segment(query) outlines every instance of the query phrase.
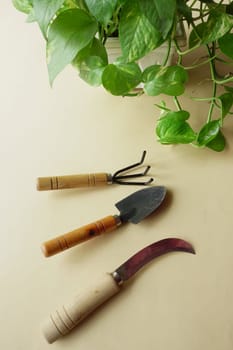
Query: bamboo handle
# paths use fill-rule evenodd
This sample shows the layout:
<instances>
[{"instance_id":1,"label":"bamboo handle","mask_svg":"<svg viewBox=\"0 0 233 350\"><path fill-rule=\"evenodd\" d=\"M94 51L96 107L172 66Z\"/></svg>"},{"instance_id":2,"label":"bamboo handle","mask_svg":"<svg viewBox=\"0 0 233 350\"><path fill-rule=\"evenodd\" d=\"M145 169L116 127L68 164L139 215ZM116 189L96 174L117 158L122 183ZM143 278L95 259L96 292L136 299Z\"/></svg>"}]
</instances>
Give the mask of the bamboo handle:
<instances>
[{"instance_id":1,"label":"bamboo handle","mask_svg":"<svg viewBox=\"0 0 233 350\"><path fill-rule=\"evenodd\" d=\"M65 304L52 313L50 315L47 320L46 319L42 326L42 331L46 339L50 343L52 343L62 336L66 335L68 333L75 327L85 318L99 306L105 302L120 291L120 288L109 273L105 275L80 295L75 297L71 302Z\"/></svg>"},{"instance_id":2,"label":"bamboo handle","mask_svg":"<svg viewBox=\"0 0 233 350\"><path fill-rule=\"evenodd\" d=\"M112 231L116 229L119 224L120 226L120 221L118 216L107 216L107 217L79 228L50 240L43 243L41 248L45 256L48 257L63 251L76 245L92 238L103 233L107 233Z\"/></svg>"},{"instance_id":3,"label":"bamboo handle","mask_svg":"<svg viewBox=\"0 0 233 350\"><path fill-rule=\"evenodd\" d=\"M37 178L37 190L42 191L51 190L66 189L77 188L106 185L111 182L110 178L111 178L110 174L104 173L94 173L92 174L87 174L69 175L49 177L41 177Z\"/></svg>"}]
</instances>

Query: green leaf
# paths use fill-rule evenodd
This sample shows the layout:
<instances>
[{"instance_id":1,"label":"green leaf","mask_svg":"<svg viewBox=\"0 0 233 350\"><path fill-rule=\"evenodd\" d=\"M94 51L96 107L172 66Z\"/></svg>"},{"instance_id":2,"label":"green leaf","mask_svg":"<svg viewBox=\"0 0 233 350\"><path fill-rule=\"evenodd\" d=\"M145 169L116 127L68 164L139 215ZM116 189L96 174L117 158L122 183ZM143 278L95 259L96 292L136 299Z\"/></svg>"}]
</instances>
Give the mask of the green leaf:
<instances>
[{"instance_id":1,"label":"green leaf","mask_svg":"<svg viewBox=\"0 0 233 350\"><path fill-rule=\"evenodd\" d=\"M208 143L207 143L206 147L207 147L215 151L220 152L224 150L226 143L225 138L220 129L218 133L213 140Z\"/></svg>"},{"instance_id":2,"label":"green leaf","mask_svg":"<svg viewBox=\"0 0 233 350\"><path fill-rule=\"evenodd\" d=\"M192 21L192 12L191 7L186 4L186 0L177 0L177 9L180 14L186 19L188 24L190 24Z\"/></svg>"},{"instance_id":3,"label":"green leaf","mask_svg":"<svg viewBox=\"0 0 233 350\"><path fill-rule=\"evenodd\" d=\"M168 68L161 65L153 65L148 67L143 71L143 82L145 82L145 83L152 80L159 74L162 69L163 71L163 68Z\"/></svg>"},{"instance_id":4,"label":"green leaf","mask_svg":"<svg viewBox=\"0 0 233 350\"><path fill-rule=\"evenodd\" d=\"M105 66L106 66L101 58L97 56L91 56L93 57L88 57L80 64L79 69L80 77L89 84L93 86L97 86L101 85L102 81L102 76Z\"/></svg>"},{"instance_id":5,"label":"green leaf","mask_svg":"<svg viewBox=\"0 0 233 350\"><path fill-rule=\"evenodd\" d=\"M220 100L221 106L221 116L222 120L224 119L227 114L228 114L232 107L233 103L233 94L231 92L227 92L218 97L219 102Z\"/></svg>"},{"instance_id":6,"label":"green leaf","mask_svg":"<svg viewBox=\"0 0 233 350\"><path fill-rule=\"evenodd\" d=\"M201 147L204 146L205 146L216 137L219 132L220 127L220 123L219 120L212 120L204 125L198 134L197 139L197 145Z\"/></svg>"},{"instance_id":7,"label":"green leaf","mask_svg":"<svg viewBox=\"0 0 233 350\"><path fill-rule=\"evenodd\" d=\"M166 105L165 101L161 101L161 103L159 104L155 104L157 103L153 104L158 108L159 108L161 113L160 112L161 117L168 112L172 111L170 110L172 109L169 109Z\"/></svg>"},{"instance_id":8,"label":"green leaf","mask_svg":"<svg viewBox=\"0 0 233 350\"><path fill-rule=\"evenodd\" d=\"M232 59L233 59L233 33L228 33L226 34L218 40L219 46L221 50L224 54Z\"/></svg>"},{"instance_id":9,"label":"green leaf","mask_svg":"<svg viewBox=\"0 0 233 350\"><path fill-rule=\"evenodd\" d=\"M121 63L116 62L107 66L104 70L102 77L102 83L105 88L109 92L114 95L124 95L130 92L134 88L141 82L141 72L139 66L135 63Z\"/></svg>"},{"instance_id":10,"label":"green leaf","mask_svg":"<svg viewBox=\"0 0 233 350\"><path fill-rule=\"evenodd\" d=\"M179 144L177 143L185 144L190 143L194 141L196 137L196 133L192 129L186 121L189 117L189 112L182 110L175 112L168 112L161 117L158 122L156 129L156 133L158 137L158 141L163 144Z\"/></svg>"},{"instance_id":11,"label":"green leaf","mask_svg":"<svg viewBox=\"0 0 233 350\"><path fill-rule=\"evenodd\" d=\"M147 68L143 73L144 90L148 96L156 96L162 93L173 96L178 96L182 94L185 89L184 85L188 79L187 72L182 67L178 66L169 66L167 67L156 65Z\"/></svg>"},{"instance_id":12,"label":"green leaf","mask_svg":"<svg viewBox=\"0 0 233 350\"><path fill-rule=\"evenodd\" d=\"M233 15L233 2L229 3L231 4L226 5L226 13L231 14L229 15Z\"/></svg>"},{"instance_id":13,"label":"green leaf","mask_svg":"<svg viewBox=\"0 0 233 350\"><path fill-rule=\"evenodd\" d=\"M192 30L189 40L189 46L190 48L194 46L198 43L203 44L207 44L209 43L217 40L223 36L232 28L233 24L233 17L226 14L226 13L219 11L212 11L207 21L196 26L195 30Z\"/></svg>"},{"instance_id":14,"label":"green leaf","mask_svg":"<svg viewBox=\"0 0 233 350\"><path fill-rule=\"evenodd\" d=\"M206 29L206 23L200 23L200 24L196 26L195 30L192 30L189 36L189 48L191 48L199 44L200 46L202 43L202 37L204 36L204 32Z\"/></svg>"},{"instance_id":15,"label":"green leaf","mask_svg":"<svg viewBox=\"0 0 233 350\"><path fill-rule=\"evenodd\" d=\"M202 40L204 44L208 44L209 43L217 40L227 33L232 28L233 24L233 17L226 14L226 13L219 11L213 11L209 18L207 22L207 26L205 30L203 39Z\"/></svg>"},{"instance_id":16,"label":"green leaf","mask_svg":"<svg viewBox=\"0 0 233 350\"><path fill-rule=\"evenodd\" d=\"M225 84L224 89L228 92L229 92L233 94L233 87L226 85Z\"/></svg>"},{"instance_id":17,"label":"green leaf","mask_svg":"<svg viewBox=\"0 0 233 350\"><path fill-rule=\"evenodd\" d=\"M190 116L190 113L189 112L184 110L176 111L171 111L171 109L168 113L164 114L163 115L159 120L162 120L164 118L171 118L176 121L183 121L181 122L188 120Z\"/></svg>"},{"instance_id":18,"label":"green leaf","mask_svg":"<svg viewBox=\"0 0 233 350\"><path fill-rule=\"evenodd\" d=\"M176 0L150 0L146 1L142 0L141 1L140 5L142 10L143 10L145 15L155 27L161 34L163 39L166 40L173 26L174 20L176 13Z\"/></svg>"},{"instance_id":19,"label":"green leaf","mask_svg":"<svg viewBox=\"0 0 233 350\"><path fill-rule=\"evenodd\" d=\"M34 13L34 9L32 8L30 13L29 13L27 18L26 21L27 23L31 23L36 21Z\"/></svg>"},{"instance_id":20,"label":"green leaf","mask_svg":"<svg viewBox=\"0 0 233 350\"><path fill-rule=\"evenodd\" d=\"M46 39L48 26L50 22L53 18L56 13L64 3L64 0L55 0L51 1L47 0L33 0L33 5L35 18L38 23L43 34Z\"/></svg>"},{"instance_id":21,"label":"green leaf","mask_svg":"<svg viewBox=\"0 0 233 350\"><path fill-rule=\"evenodd\" d=\"M81 50L79 52L75 58L73 62L74 65L78 65L84 60L88 57L92 57L95 56L100 57L105 64L106 66L108 62L108 59L107 52L105 48L105 47L99 39L95 38L94 38L90 44Z\"/></svg>"},{"instance_id":22,"label":"green leaf","mask_svg":"<svg viewBox=\"0 0 233 350\"><path fill-rule=\"evenodd\" d=\"M28 16L26 22L30 23L35 21L34 10L32 2L34 0L12 0L12 2L15 8L20 11L24 13L28 14Z\"/></svg>"},{"instance_id":23,"label":"green leaf","mask_svg":"<svg viewBox=\"0 0 233 350\"><path fill-rule=\"evenodd\" d=\"M31 12L32 8L32 0L12 0L12 2L15 8L20 11L25 13L28 14Z\"/></svg>"},{"instance_id":24,"label":"green leaf","mask_svg":"<svg viewBox=\"0 0 233 350\"><path fill-rule=\"evenodd\" d=\"M97 21L106 26L108 24L112 17L117 3L117 0L86 0L86 4L89 10L97 20Z\"/></svg>"},{"instance_id":25,"label":"green leaf","mask_svg":"<svg viewBox=\"0 0 233 350\"><path fill-rule=\"evenodd\" d=\"M62 5L57 12L57 15L66 10L76 8L80 8L79 6L79 2L76 0L64 0Z\"/></svg>"},{"instance_id":26,"label":"green leaf","mask_svg":"<svg viewBox=\"0 0 233 350\"><path fill-rule=\"evenodd\" d=\"M88 10L87 6L85 2L85 0L64 0L63 6L62 6L60 10L62 11L70 9L77 8L84 10L88 12Z\"/></svg>"},{"instance_id":27,"label":"green leaf","mask_svg":"<svg viewBox=\"0 0 233 350\"><path fill-rule=\"evenodd\" d=\"M97 86L101 85L102 81L102 74L104 69L108 62L107 58L107 54L104 46L98 39L94 38L93 42L88 46L81 50L73 61L72 63L79 71L80 77L90 85Z\"/></svg>"},{"instance_id":28,"label":"green leaf","mask_svg":"<svg viewBox=\"0 0 233 350\"><path fill-rule=\"evenodd\" d=\"M175 10L175 0L167 0L166 2L162 0L134 0L132 7L132 2L128 1L123 8L119 28L119 37L122 49L123 55L127 61L134 61L140 58L160 45L167 39L167 36L173 25ZM170 9L167 12L166 9Z\"/></svg>"},{"instance_id":29,"label":"green leaf","mask_svg":"<svg viewBox=\"0 0 233 350\"><path fill-rule=\"evenodd\" d=\"M88 10L87 7L85 0L74 0L78 7L79 8L83 10Z\"/></svg>"},{"instance_id":30,"label":"green leaf","mask_svg":"<svg viewBox=\"0 0 233 350\"><path fill-rule=\"evenodd\" d=\"M97 24L94 18L90 17L85 11L78 9L71 9L61 13L50 26L48 34L47 53L47 58L50 83L52 84L57 75L74 59L78 52L88 45L93 39L97 30Z\"/></svg>"}]
</instances>

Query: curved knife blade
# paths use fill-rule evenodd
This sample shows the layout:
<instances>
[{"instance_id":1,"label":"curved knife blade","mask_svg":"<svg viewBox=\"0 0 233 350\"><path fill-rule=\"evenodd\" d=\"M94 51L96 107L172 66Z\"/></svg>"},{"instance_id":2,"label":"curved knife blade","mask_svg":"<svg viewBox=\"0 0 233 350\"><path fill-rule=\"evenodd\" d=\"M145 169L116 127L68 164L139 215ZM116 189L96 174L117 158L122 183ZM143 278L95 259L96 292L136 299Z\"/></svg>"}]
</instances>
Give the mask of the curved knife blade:
<instances>
[{"instance_id":1,"label":"curved knife blade","mask_svg":"<svg viewBox=\"0 0 233 350\"><path fill-rule=\"evenodd\" d=\"M189 253L195 254L194 249L190 243L181 239L175 238L167 238L154 243L144 248L131 257L125 262L116 269L113 273L113 277L119 280L121 283L127 280L131 277L140 269L146 264L155 258L170 252L177 251L181 251Z\"/></svg>"},{"instance_id":2,"label":"curved knife blade","mask_svg":"<svg viewBox=\"0 0 233 350\"><path fill-rule=\"evenodd\" d=\"M128 221L137 224L138 223L157 209L163 201L166 195L166 188L163 186L153 186L148 188L137 191L115 204L115 205L120 212L121 221L124 222Z\"/></svg>"},{"instance_id":3,"label":"curved knife blade","mask_svg":"<svg viewBox=\"0 0 233 350\"><path fill-rule=\"evenodd\" d=\"M169 238L154 243L144 248L134 255L111 274L105 274L90 287L85 290L81 295L75 297L68 303L63 304L60 308L56 309L47 319L44 323L43 328L43 332L48 342L52 343L60 337L68 333L86 317L97 308L115 295L121 290L120 285L135 274L143 266L154 258L166 253L173 251L182 251L195 254L193 247L187 242L183 240L175 238Z\"/></svg>"}]
</instances>

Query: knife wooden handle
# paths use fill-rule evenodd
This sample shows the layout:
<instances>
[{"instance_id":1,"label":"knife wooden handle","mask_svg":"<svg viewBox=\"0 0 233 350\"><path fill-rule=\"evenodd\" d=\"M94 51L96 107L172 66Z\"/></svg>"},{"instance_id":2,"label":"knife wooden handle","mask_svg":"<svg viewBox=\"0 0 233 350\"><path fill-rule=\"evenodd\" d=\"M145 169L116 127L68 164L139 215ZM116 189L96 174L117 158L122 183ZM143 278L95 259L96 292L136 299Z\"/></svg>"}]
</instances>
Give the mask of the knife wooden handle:
<instances>
[{"instance_id":1,"label":"knife wooden handle","mask_svg":"<svg viewBox=\"0 0 233 350\"><path fill-rule=\"evenodd\" d=\"M53 312L42 325L42 331L48 343L52 343L62 336L67 334L92 312L99 306L105 302L120 291L120 287L119 286L110 274L106 274L103 276L85 291L82 294L75 297L70 302L65 304Z\"/></svg>"},{"instance_id":2,"label":"knife wooden handle","mask_svg":"<svg viewBox=\"0 0 233 350\"><path fill-rule=\"evenodd\" d=\"M91 174L85 174L69 175L49 177L41 177L37 178L37 190L41 191L52 190L66 189L77 188L97 186L106 185L110 183L111 183L111 178L110 174L104 173L95 173Z\"/></svg>"},{"instance_id":3,"label":"knife wooden handle","mask_svg":"<svg viewBox=\"0 0 233 350\"><path fill-rule=\"evenodd\" d=\"M116 229L120 224L120 220L118 216L108 216L97 221L84 226L54 238L50 240L43 243L41 248L45 256L48 257L63 251L76 245L92 238L103 233L107 233L112 231Z\"/></svg>"}]
</instances>

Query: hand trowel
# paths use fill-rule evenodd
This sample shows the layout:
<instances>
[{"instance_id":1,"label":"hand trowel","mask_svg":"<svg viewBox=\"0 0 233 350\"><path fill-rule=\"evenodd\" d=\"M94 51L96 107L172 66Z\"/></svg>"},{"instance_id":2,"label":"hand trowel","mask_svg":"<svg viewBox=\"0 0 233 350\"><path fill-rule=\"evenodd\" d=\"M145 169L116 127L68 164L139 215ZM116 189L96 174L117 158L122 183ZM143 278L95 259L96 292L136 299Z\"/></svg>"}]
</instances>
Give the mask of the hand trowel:
<instances>
[{"instance_id":1,"label":"hand trowel","mask_svg":"<svg viewBox=\"0 0 233 350\"><path fill-rule=\"evenodd\" d=\"M48 257L63 251L85 241L86 241L101 234L110 232L114 230L124 223L129 222L136 224L138 223L157 209L164 200L166 193L165 187L161 186L153 186L135 192L122 200L115 204L116 208L119 210L120 214L107 216L101 219L77 229L54 238L43 243L41 248L45 256Z\"/></svg>"},{"instance_id":2,"label":"hand trowel","mask_svg":"<svg viewBox=\"0 0 233 350\"><path fill-rule=\"evenodd\" d=\"M167 238L154 243L146 247L139 251L111 273L109 274L106 273L91 286L80 295L73 298L69 303L65 303L62 307L58 308L55 312L51 313L47 320L43 324L42 329L47 342L52 343L62 336L67 334L92 312L98 307L120 291L122 284L129 279L142 267L153 259L164 254L174 251L180 251L195 254L193 247L186 241L176 238Z\"/></svg>"}]
</instances>

